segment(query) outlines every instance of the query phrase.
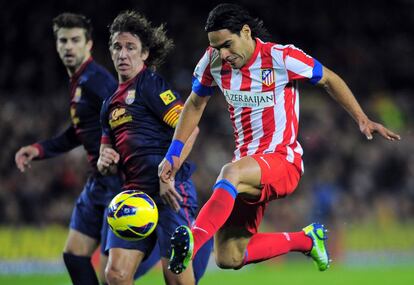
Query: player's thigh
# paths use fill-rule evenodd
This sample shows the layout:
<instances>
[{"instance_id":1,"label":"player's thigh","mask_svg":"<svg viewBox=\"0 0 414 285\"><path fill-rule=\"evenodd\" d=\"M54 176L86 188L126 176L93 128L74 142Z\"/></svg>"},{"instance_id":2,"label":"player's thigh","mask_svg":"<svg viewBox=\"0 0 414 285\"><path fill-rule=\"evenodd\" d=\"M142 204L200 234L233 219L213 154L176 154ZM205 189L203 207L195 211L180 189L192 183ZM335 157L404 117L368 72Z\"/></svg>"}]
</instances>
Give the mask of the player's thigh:
<instances>
[{"instance_id":1,"label":"player's thigh","mask_svg":"<svg viewBox=\"0 0 414 285\"><path fill-rule=\"evenodd\" d=\"M64 248L64 252L79 256L91 256L97 247L98 245L98 240L95 239L76 230L70 228L69 232Z\"/></svg>"},{"instance_id":2,"label":"player's thigh","mask_svg":"<svg viewBox=\"0 0 414 285\"><path fill-rule=\"evenodd\" d=\"M243 193L255 197L260 196L261 190L261 186L260 182L261 178L261 170L260 166L256 160L249 156L246 156L237 161L233 162L227 164L222 168L217 180L225 179L231 182L237 189L238 193Z\"/></svg>"},{"instance_id":3,"label":"player's thigh","mask_svg":"<svg viewBox=\"0 0 414 285\"><path fill-rule=\"evenodd\" d=\"M190 263L186 270L184 271L180 274L176 274L169 270L168 267L168 258L164 257L160 259L162 264L164 277L167 285L191 285L195 284L195 279L192 265L191 261Z\"/></svg>"},{"instance_id":4,"label":"player's thigh","mask_svg":"<svg viewBox=\"0 0 414 285\"><path fill-rule=\"evenodd\" d=\"M246 247L252 235L252 234L244 228L238 227L223 227L215 234L214 243L216 262L224 267L236 267L240 265L243 261Z\"/></svg>"},{"instance_id":5,"label":"player's thigh","mask_svg":"<svg viewBox=\"0 0 414 285\"><path fill-rule=\"evenodd\" d=\"M106 275L113 273L123 276L127 280L132 280L136 270L143 259L145 255L145 253L141 251L132 249L116 248L111 248L109 251L109 255L108 260L105 271Z\"/></svg>"}]
</instances>

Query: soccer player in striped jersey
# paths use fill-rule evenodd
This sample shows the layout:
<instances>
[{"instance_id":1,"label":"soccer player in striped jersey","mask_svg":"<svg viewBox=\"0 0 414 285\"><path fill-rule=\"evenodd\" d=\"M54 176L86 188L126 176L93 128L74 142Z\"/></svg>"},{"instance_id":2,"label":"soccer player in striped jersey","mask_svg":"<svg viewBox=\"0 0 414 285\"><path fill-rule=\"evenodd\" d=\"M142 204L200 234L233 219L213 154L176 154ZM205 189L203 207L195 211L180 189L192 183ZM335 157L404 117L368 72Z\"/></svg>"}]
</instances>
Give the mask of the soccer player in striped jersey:
<instances>
[{"instance_id":1,"label":"soccer player in striped jersey","mask_svg":"<svg viewBox=\"0 0 414 285\"><path fill-rule=\"evenodd\" d=\"M236 147L233 160L222 168L213 189L213 194L198 214L195 224L190 228L184 226L178 227L172 238L170 268L174 273L181 273L206 240L215 235L215 247L216 261L219 267L237 269L247 264L255 263L294 251L302 252L312 257L320 271L327 270L330 262L325 243L327 237L324 225L314 223L297 232L257 233L268 201L285 197L294 191L303 172L302 149L297 139L299 116L299 100L298 81L305 81L323 88L352 116L367 139L372 139L375 132L389 140L400 140L399 136L378 123L371 121L363 111L347 85L339 76L293 45L282 45L265 41L268 35L262 21L253 17L242 7L232 4L219 4L209 14L205 28L210 44L195 69L191 94L186 102L167 155L160 166L160 178L165 182L173 178L180 165L180 153L190 134L198 124L207 103L213 93L213 87L218 86L226 98L233 127Z\"/></svg>"},{"instance_id":2,"label":"soccer player in striped jersey","mask_svg":"<svg viewBox=\"0 0 414 285\"><path fill-rule=\"evenodd\" d=\"M109 250L109 260L106 271L106 276L110 285L133 284L133 275L138 265L149 256L156 245L158 246L164 271L164 276L167 284L194 284L204 273L212 246L207 245L194 260L194 272L189 270L179 275L172 274L167 268L169 253L170 237L177 226L184 224L189 226L193 223L197 207L197 196L191 177L195 166L185 161L173 181L161 184L158 175L158 167L166 152L171 141L183 104L179 94L171 89L169 85L154 69L161 64L173 47L172 40L168 39L163 26L155 27L141 14L131 11L119 13L110 26L110 50L113 62L118 74L119 84L117 91L103 103L101 112L102 134L100 155L97 165L102 174L116 173L118 165L125 177L123 190L136 189L146 192L157 202L159 221L154 233L142 240L134 242L123 240L110 233L105 247ZM182 161L184 161L191 149L198 132L196 127L182 154Z\"/></svg>"}]
</instances>

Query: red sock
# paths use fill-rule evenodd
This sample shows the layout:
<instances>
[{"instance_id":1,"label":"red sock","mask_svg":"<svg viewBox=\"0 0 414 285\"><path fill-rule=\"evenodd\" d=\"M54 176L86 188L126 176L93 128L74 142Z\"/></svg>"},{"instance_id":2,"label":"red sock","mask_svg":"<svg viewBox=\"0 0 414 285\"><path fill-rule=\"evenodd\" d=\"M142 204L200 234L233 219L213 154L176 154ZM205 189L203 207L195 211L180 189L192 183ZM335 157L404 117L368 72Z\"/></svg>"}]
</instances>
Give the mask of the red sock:
<instances>
[{"instance_id":1,"label":"red sock","mask_svg":"<svg viewBox=\"0 0 414 285\"><path fill-rule=\"evenodd\" d=\"M255 263L270 259L277 256L285 254L291 251L295 251L306 252L310 250L312 246L312 242L311 238L306 235L302 230L301 232L285 233L260 233L253 235L248 244L246 251L244 264Z\"/></svg>"},{"instance_id":2,"label":"red sock","mask_svg":"<svg viewBox=\"0 0 414 285\"><path fill-rule=\"evenodd\" d=\"M197 217L194 226L192 227L192 231L194 239L194 248L193 255L194 257L200 247L212 237L226 221L231 214L237 194L237 189L228 181L224 179L218 181L213 188L213 194L202 208Z\"/></svg>"}]
</instances>

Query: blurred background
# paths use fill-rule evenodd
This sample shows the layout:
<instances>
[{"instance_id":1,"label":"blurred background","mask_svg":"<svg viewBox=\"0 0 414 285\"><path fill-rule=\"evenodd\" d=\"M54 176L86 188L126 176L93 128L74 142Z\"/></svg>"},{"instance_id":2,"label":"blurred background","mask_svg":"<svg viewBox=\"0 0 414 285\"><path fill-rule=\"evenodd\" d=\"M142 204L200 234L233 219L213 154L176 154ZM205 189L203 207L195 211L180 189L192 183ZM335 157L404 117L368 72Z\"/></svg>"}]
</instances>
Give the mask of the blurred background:
<instances>
[{"instance_id":1,"label":"blurred background","mask_svg":"<svg viewBox=\"0 0 414 285\"><path fill-rule=\"evenodd\" d=\"M414 265L414 137L413 129L414 109L412 67L414 63L414 1L406 0L384 1L287 1L237 1L262 20L278 44L293 43L339 74L349 85L368 115L401 135L403 140L391 143L378 137L368 142L349 115L322 90L303 83L301 87L301 119L299 139L304 149L305 173L296 192L288 198L272 202L267 211L263 225L263 231L296 231L316 219L331 227L330 247L334 258L339 264L351 266L386 265ZM208 44L203 28L208 13L219 1L198 1L197 5L179 1L75 1L61 0L29 1L0 1L0 32L2 39L0 58L0 137L2 141L0 168L0 274L64 272L60 257L73 205L84 184L88 171L88 166L83 149L79 148L61 157L35 163L27 173L21 174L14 165L14 154L20 147L54 135L69 124L68 76L57 55L51 25L52 18L63 11L82 13L91 18L94 26L94 58L115 74L108 50L108 25L119 12L126 9L136 9L146 15L155 24L167 23L168 35L175 40L175 49L159 72L186 98L190 92L192 71ZM231 160L234 147L232 131L225 101L219 92L208 105L200 126L201 133L190 157L198 166L194 179L199 190L200 202L206 201L222 165Z\"/></svg>"}]
</instances>

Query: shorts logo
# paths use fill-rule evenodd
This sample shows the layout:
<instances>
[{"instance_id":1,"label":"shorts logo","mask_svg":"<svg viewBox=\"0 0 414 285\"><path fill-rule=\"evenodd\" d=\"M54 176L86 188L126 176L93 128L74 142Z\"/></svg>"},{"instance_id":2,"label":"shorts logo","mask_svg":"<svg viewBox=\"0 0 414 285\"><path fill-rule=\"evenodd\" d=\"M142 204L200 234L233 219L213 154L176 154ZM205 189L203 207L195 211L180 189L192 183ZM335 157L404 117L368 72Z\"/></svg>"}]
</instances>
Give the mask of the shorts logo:
<instances>
[{"instance_id":1,"label":"shorts logo","mask_svg":"<svg viewBox=\"0 0 414 285\"><path fill-rule=\"evenodd\" d=\"M125 103L129 105L133 103L135 99L135 90L129 90L125 99Z\"/></svg>"},{"instance_id":2,"label":"shorts logo","mask_svg":"<svg viewBox=\"0 0 414 285\"><path fill-rule=\"evenodd\" d=\"M263 84L267 86L271 86L274 82L275 78L274 74L274 70L272 69L262 69L262 84Z\"/></svg>"},{"instance_id":3,"label":"shorts logo","mask_svg":"<svg viewBox=\"0 0 414 285\"><path fill-rule=\"evenodd\" d=\"M260 156L260 159L267 165L269 169L271 168L269 164L264 158L265 157Z\"/></svg>"},{"instance_id":4,"label":"shorts logo","mask_svg":"<svg viewBox=\"0 0 414 285\"><path fill-rule=\"evenodd\" d=\"M166 91L162 93L159 95L165 105L167 105L174 101L175 99L176 101L176 96L174 94L171 90L166 90Z\"/></svg>"},{"instance_id":5,"label":"shorts logo","mask_svg":"<svg viewBox=\"0 0 414 285\"><path fill-rule=\"evenodd\" d=\"M113 129L125 123L133 121L132 120L132 116L127 114L126 109L124 108L116 108L111 112L109 120L109 124L111 128L112 129Z\"/></svg>"},{"instance_id":6,"label":"shorts logo","mask_svg":"<svg viewBox=\"0 0 414 285\"><path fill-rule=\"evenodd\" d=\"M82 91L80 87L77 87L75 91L75 92L74 96L73 101L77 103L80 101L81 97Z\"/></svg>"}]
</instances>

